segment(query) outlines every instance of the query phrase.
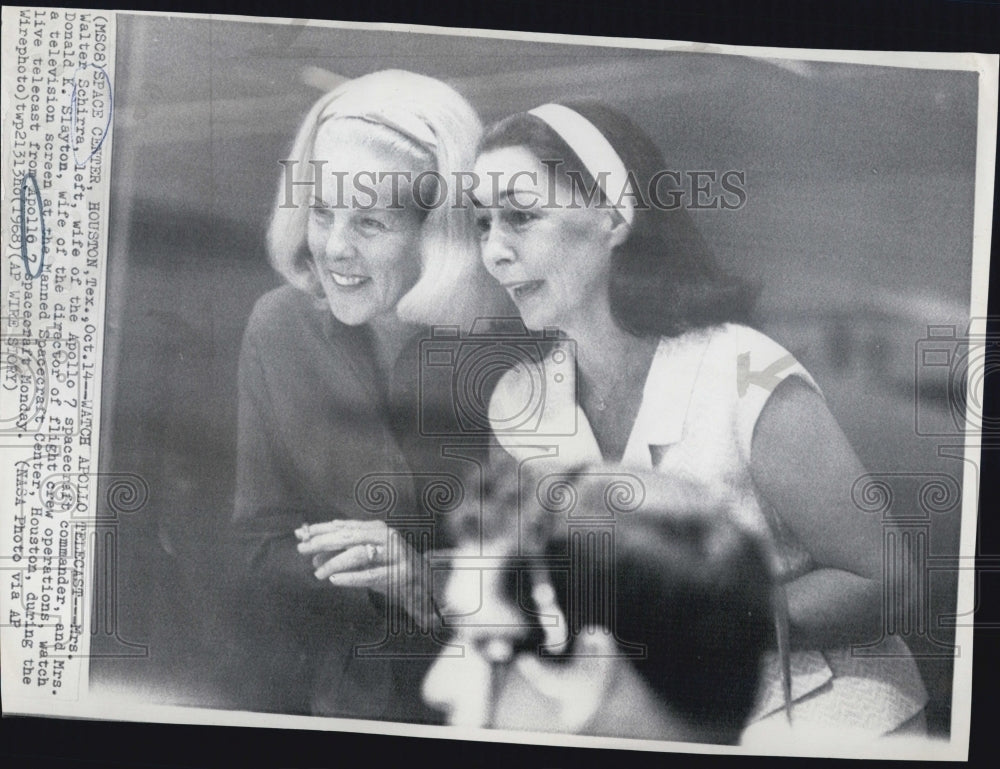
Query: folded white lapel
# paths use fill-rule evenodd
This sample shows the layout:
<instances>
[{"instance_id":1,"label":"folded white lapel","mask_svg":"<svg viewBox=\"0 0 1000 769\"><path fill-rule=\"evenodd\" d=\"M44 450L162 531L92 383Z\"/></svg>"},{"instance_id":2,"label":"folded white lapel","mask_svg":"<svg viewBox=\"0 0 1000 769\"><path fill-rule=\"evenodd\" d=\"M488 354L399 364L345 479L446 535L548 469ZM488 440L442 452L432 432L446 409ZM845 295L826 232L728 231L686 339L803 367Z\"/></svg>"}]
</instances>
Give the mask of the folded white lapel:
<instances>
[{"instance_id":1,"label":"folded white lapel","mask_svg":"<svg viewBox=\"0 0 1000 769\"><path fill-rule=\"evenodd\" d=\"M643 398L623 458L623 464L651 469L658 466L668 447L681 441L688 414L692 394L710 338L708 332L691 332L679 337L661 339L654 355L643 391Z\"/></svg>"}]
</instances>

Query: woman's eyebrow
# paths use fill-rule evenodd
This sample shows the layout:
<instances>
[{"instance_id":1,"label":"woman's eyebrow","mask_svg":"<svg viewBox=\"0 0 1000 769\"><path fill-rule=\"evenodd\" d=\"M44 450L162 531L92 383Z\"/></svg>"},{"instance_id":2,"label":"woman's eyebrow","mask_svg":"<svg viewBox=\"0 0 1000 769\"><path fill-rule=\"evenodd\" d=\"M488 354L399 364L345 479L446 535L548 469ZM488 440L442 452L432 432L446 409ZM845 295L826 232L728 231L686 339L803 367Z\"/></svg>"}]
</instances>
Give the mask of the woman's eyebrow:
<instances>
[{"instance_id":1,"label":"woman's eyebrow","mask_svg":"<svg viewBox=\"0 0 1000 769\"><path fill-rule=\"evenodd\" d=\"M537 201L543 200L543 195L535 190L518 187L509 187L505 190L501 190L499 194L502 203L509 203L512 209L523 210L535 207ZM523 196L531 196L535 201L524 201Z\"/></svg>"},{"instance_id":2,"label":"woman's eyebrow","mask_svg":"<svg viewBox=\"0 0 1000 769\"><path fill-rule=\"evenodd\" d=\"M406 212L406 207L399 203L393 204L391 200L388 204L383 203L379 198L371 205L356 209L352 209L360 213L367 213L374 212L378 213L397 214ZM311 195L311 199L310 208L334 208L348 210L352 210L350 207L343 204L335 205L326 203L322 198Z\"/></svg>"},{"instance_id":3,"label":"woman's eyebrow","mask_svg":"<svg viewBox=\"0 0 1000 769\"><path fill-rule=\"evenodd\" d=\"M541 198L543 197L541 193L532 189L520 187L509 187L506 189L500 191L500 196L506 198L516 195L526 194L531 195L537 198Z\"/></svg>"},{"instance_id":4,"label":"woman's eyebrow","mask_svg":"<svg viewBox=\"0 0 1000 769\"><path fill-rule=\"evenodd\" d=\"M498 190L498 199L496 204L492 205L484 203L477 198L474 193L469 192L470 198L475 209L486 210L498 207L506 203L512 198L516 201L516 196L529 195L539 200L543 199L543 195L537 191L521 187L510 187L506 189Z\"/></svg>"}]
</instances>

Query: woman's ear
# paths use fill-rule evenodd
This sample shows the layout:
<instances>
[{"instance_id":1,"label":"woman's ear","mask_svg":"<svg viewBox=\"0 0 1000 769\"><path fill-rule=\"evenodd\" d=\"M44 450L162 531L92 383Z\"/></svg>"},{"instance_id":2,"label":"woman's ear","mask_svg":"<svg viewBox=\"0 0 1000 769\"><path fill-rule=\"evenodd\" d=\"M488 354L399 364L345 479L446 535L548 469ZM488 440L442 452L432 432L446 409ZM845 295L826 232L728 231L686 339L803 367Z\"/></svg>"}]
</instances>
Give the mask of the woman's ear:
<instances>
[{"instance_id":1,"label":"woman's ear","mask_svg":"<svg viewBox=\"0 0 1000 769\"><path fill-rule=\"evenodd\" d=\"M609 238L609 247L614 248L623 244L628 238L631 233L631 227L624 219L617 210L609 210L605 219L605 229Z\"/></svg>"}]
</instances>

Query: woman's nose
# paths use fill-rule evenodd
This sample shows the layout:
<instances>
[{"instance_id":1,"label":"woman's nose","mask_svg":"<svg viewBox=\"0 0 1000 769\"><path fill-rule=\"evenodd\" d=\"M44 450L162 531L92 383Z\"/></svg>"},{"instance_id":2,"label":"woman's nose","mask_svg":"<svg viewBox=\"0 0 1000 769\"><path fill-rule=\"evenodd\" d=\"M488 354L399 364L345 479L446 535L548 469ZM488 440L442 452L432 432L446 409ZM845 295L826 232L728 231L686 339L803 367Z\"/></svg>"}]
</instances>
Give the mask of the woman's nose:
<instances>
[{"instance_id":1,"label":"woman's nose","mask_svg":"<svg viewBox=\"0 0 1000 769\"><path fill-rule=\"evenodd\" d=\"M456 707L454 684L450 679L447 669L449 667L448 660L440 655L431 666L425 676L421 690L424 701L430 706L443 712L450 723Z\"/></svg>"},{"instance_id":2,"label":"woman's nose","mask_svg":"<svg viewBox=\"0 0 1000 769\"><path fill-rule=\"evenodd\" d=\"M346 223L339 220L333 223L329 226L325 235L324 250L324 256L329 259L333 260L350 257L354 254L354 246L347 229Z\"/></svg>"},{"instance_id":3,"label":"woman's nose","mask_svg":"<svg viewBox=\"0 0 1000 769\"><path fill-rule=\"evenodd\" d=\"M487 270L493 270L512 265L516 260L516 254L514 250L501 234L494 231L490 232L488 236L482 243L482 258Z\"/></svg>"}]
</instances>

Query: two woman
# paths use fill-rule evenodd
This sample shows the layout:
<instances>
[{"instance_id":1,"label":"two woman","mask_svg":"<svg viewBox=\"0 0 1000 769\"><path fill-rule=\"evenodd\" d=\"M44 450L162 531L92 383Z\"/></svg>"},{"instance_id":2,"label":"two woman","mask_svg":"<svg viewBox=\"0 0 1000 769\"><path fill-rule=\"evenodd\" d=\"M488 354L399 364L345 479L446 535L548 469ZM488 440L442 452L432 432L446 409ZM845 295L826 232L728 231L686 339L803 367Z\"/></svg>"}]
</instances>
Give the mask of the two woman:
<instances>
[{"instance_id":1,"label":"two woman","mask_svg":"<svg viewBox=\"0 0 1000 769\"><path fill-rule=\"evenodd\" d=\"M901 640L898 658L854 657L850 646L879 638L881 615L880 522L852 505L849 490L863 470L807 372L779 345L743 324L752 303L746 290L716 269L685 212L648 205L648 193L667 166L652 142L621 115L597 107L549 105L500 121L480 143L475 193L482 262L516 305L529 329L559 328L568 341L543 362L553 377L577 376L574 385L548 389L534 437L497 418L497 439L513 456L537 456L539 442L556 444L560 463L616 462L694 481L769 548L772 576L781 585L776 645L783 652L769 661L753 721L791 714L798 721L852 725L884 733L918 721L927 695ZM451 204L424 211L414 200L436 200L379 171L436 172L446 179L472 167L479 126L469 105L443 84L406 73L378 73L351 82L319 101L307 118L293 149L294 184L282 183L270 238L272 260L290 284L260 299L249 324L240 365L240 452L236 521L247 547L247 577L256 585L257 620L278 651L260 660L283 691L311 693L297 708L312 712L412 720L433 718L414 704L423 662L361 658L357 646L383 637L387 614L379 601L396 558L419 565L420 555L390 544L393 531L361 510L355 495L357 481L373 471L405 476L426 461L415 420L414 322L463 323L465 306L489 316L467 208ZM490 405L496 416L518 412L531 386L513 370L500 381ZM352 184L363 177L376 205L359 205ZM554 430L570 415L575 431ZM418 506L413 490L397 504Z\"/></svg>"},{"instance_id":2,"label":"two woman","mask_svg":"<svg viewBox=\"0 0 1000 769\"><path fill-rule=\"evenodd\" d=\"M479 311L488 314L499 295L482 270L471 211L421 205L436 198L436 190L416 187L470 168L481 129L477 115L457 92L437 80L407 72L386 70L352 80L318 100L305 119L283 170L269 233L270 260L287 283L259 299L246 329L239 365L238 471L234 523L242 554L244 586L241 610L250 647L247 702L256 709L399 720L434 720L417 695L420 679L435 648L424 631L434 608L427 595L391 592L390 574L420 583L421 549L402 540L373 509L359 483L372 473L391 480L395 514L412 517L426 514L416 480L434 471L441 460L436 442L419 439L419 375L418 344L424 324L445 322L464 325ZM399 622L413 621L418 631L397 633Z\"/></svg>"},{"instance_id":3,"label":"two woman","mask_svg":"<svg viewBox=\"0 0 1000 769\"><path fill-rule=\"evenodd\" d=\"M876 733L920 727L927 695L905 644L895 637L897 656L872 658L852 653L852 645L875 642L882 636L881 522L852 504L851 486L865 472L809 374L785 349L745 324L752 302L747 289L718 270L683 210L649 204L668 167L654 144L624 116L598 106L550 104L500 120L483 138L476 165L482 257L488 271L509 292L528 328L558 327L567 343L546 360L547 375L576 375L575 385L549 389L539 424L541 434L574 415L576 430L560 439L498 432L499 441L516 457L536 456L539 441L557 446L558 462L615 462L701 483L705 493L767 544L776 583L776 653L769 659L751 729L766 729L768 718ZM490 411L503 415L524 398L527 381L514 369L505 375L494 392ZM564 360L575 354L575 372Z\"/></svg>"}]
</instances>

